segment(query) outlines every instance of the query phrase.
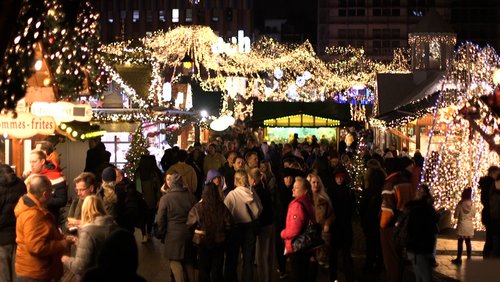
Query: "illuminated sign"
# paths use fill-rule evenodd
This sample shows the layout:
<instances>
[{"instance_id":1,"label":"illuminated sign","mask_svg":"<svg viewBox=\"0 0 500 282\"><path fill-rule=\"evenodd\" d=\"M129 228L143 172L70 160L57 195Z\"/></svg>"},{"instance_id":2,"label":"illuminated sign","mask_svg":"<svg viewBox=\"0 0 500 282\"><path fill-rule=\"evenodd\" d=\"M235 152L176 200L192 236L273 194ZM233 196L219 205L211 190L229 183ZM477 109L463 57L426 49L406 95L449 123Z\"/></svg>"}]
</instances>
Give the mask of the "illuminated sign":
<instances>
[{"instance_id":1,"label":"illuminated sign","mask_svg":"<svg viewBox=\"0 0 500 282\"><path fill-rule=\"evenodd\" d=\"M30 113L24 113L20 112L22 113L18 113L16 118L14 118L10 115L0 115L0 131L5 137L9 137L20 138L22 139L31 137L38 134L45 135L49 135L53 134L56 128L56 123L53 117L47 116L41 116L43 117L36 116Z\"/></svg>"},{"instance_id":2,"label":"illuminated sign","mask_svg":"<svg viewBox=\"0 0 500 282\"><path fill-rule=\"evenodd\" d=\"M244 30L238 30L238 34L237 38L235 37L231 37L231 43L226 43L222 37L219 37L217 42L212 45L212 52L215 54L221 54L226 53L224 54L232 55L237 52L242 53L250 53L251 43L249 36L244 36Z\"/></svg>"},{"instance_id":3,"label":"illuminated sign","mask_svg":"<svg viewBox=\"0 0 500 282\"><path fill-rule=\"evenodd\" d=\"M46 102L33 102L31 106L31 113L36 116L52 116L56 121L63 122L69 122L74 121L87 122L92 119L92 107L88 104L75 104L67 102L48 103Z\"/></svg>"}]
</instances>

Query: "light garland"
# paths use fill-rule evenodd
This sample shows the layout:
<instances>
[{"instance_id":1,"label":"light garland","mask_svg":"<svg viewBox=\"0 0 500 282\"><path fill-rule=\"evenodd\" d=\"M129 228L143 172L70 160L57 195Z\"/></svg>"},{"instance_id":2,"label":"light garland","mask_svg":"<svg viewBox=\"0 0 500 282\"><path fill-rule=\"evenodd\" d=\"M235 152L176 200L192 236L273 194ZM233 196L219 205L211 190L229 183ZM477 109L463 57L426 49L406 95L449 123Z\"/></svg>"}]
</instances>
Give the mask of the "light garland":
<instances>
[{"instance_id":1,"label":"light garland","mask_svg":"<svg viewBox=\"0 0 500 282\"><path fill-rule=\"evenodd\" d=\"M442 90L434 111L434 118L435 122L429 133L429 147L439 128L446 128L444 139L439 148L439 152L428 152L422 174L423 179L428 182L434 194L436 208L442 208L453 211L460 198L463 189L470 186L473 190L473 199L477 210L481 210L478 187L478 180L480 176L485 175L488 167L499 162L499 156L491 146L486 144L484 137L472 127L471 123L477 123L479 131L492 136L498 132L499 124L499 118L494 115L478 97L490 94L492 90L492 73L500 65L500 61L495 51L488 47L482 49L472 43L467 43L459 47L445 77L442 81ZM470 106L478 107L478 115L462 117L462 109L474 109ZM474 224L476 229L483 229L480 220L480 213L477 212ZM438 110L448 107L448 114L438 114Z\"/></svg>"},{"instance_id":2,"label":"light garland","mask_svg":"<svg viewBox=\"0 0 500 282\"><path fill-rule=\"evenodd\" d=\"M227 82L227 77L243 77L247 79L246 89L239 92L243 103L253 96L262 101L296 101L309 102L333 99L352 101L347 91L358 84L368 88L372 94L369 103L377 103L375 88L376 72L408 72L407 55L401 50L395 53L395 59L389 65L367 59L362 49L339 47L331 47L327 51L336 56L335 62L325 63L317 57L309 41L299 45L284 45L266 37L254 43L250 53L229 52L213 52L213 47L220 38L207 26L183 26L165 32L160 30L141 40L144 47L129 48L130 41L101 46L101 51L108 53L114 62L160 64L164 67L172 70L171 82L177 81L180 74L176 70L181 67L182 60L186 54L190 54L194 64L194 70L191 79L200 83L203 90L210 91L224 90ZM249 109L238 105L234 113L235 117L247 116ZM296 96L287 96L286 93L290 85L296 85ZM152 89L160 89L155 86L159 79L152 77ZM227 43L228 49L236 49L236 45ZM140 59L150 53L149 59ZM339 95L349 97L338 99ZM154 91L149 91L152 98Z\"/></svg>"}]
</instances>

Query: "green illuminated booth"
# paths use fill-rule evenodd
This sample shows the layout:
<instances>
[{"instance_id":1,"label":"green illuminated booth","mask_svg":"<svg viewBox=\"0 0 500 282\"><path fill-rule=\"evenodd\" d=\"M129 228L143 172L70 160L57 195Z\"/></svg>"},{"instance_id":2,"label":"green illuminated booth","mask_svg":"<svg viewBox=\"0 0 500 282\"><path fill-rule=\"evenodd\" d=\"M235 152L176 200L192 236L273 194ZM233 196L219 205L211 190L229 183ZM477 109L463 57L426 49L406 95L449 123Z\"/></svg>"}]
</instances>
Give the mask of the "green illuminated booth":
<instances>
[{"instance_id":1,"label":"green illuminated booth","mask_svg":"<svg viewBox=\"0 0 500 282\"><path fill-rule=\"evenodd\" d=\"M252 120L253 126L262 128L264 133L264 139L268 141L274 141L278 143L283 143L288 142L293 138L293 134L297 133L300 141L315 135L318 139L325 138L329 141L338 141L339 127L359 126L363 123L351 121L351 109L349 104L343 104L328 102L314 102L310 103L302 102L259 102L255 101L253 107L253 113ZM371 105L366 105L366 115L369 115L371 111Z\"/></svg>"}]
</instances>

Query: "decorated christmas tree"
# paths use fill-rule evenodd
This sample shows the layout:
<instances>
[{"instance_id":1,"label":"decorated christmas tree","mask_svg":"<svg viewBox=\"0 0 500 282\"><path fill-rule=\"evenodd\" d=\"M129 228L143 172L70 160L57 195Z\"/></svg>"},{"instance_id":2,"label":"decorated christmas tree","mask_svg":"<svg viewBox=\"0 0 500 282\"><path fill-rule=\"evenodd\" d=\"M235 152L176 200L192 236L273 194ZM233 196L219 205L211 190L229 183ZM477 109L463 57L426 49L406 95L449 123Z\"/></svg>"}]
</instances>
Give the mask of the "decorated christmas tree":
<instances>
[{"instance_id":1,"label":"decorated christmas tree","mask_svg":"<svg viewBox=\"0 0 500 282\"><path fill-rule=\"evenodd\" d=\"M125 166L124 171L127 177L132 180L134 178L134 174L139 164L140 159L142 155L149 154L148 149L149 145L147 140L144 135L142 125L141 123L137 128L133 135L129 151L127 153L126 157L127 163Z\"/></svg>"}]
</instances>

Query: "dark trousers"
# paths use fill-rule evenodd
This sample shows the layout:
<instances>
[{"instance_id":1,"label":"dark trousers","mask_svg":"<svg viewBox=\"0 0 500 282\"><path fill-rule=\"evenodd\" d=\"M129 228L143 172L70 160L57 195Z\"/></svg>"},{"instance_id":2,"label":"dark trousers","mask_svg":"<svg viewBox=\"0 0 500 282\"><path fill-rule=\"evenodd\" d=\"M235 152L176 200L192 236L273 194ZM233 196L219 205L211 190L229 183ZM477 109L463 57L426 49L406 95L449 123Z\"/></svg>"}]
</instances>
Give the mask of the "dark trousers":
<instances>
[{"instance_id":1,"label":"dark trousers","mask_svg":"<svg viewBox=\"0 0 500 282\"><path fill-rule=\"evenodd\" d=\"M198 259L199 277L198 282L216 282L223 281L223 273L224 251L224 247L223 245L209 248L202 246L198 247Z\"/></svg>"},{"instance_id":2,"label":"dark trousers","mask_svg":"<svg viewBox=\"0 0 500 282\"><path fill-rule=\"evenodd\" d=\"M152 229L155 218L156 213L156 209L154 209L148 208L145 212L145 219L144 223L141 227L141 231L142 235L146 235L147 234L151 235L152 233Z\"/></svg>"},{"instance_id":3,"label":"dark trousers","mask_svg":"<svg viewBox=\"0 0 500 282\"><path fill-rule=\"evenodd\" d=\"M284 228L285 226L280 224L276 224L275 227L275 247L276 257L278 265L278 269L281 274L287 273L286 272L286 257L284 254L284 250L285 248L283 239L281 237L281 232Z\"/></svg>"},{"instance_id":4,"label":"dark trousers","mask_svg":"<svg viewBox=\"0 0 500 282\"><path fill-rule=\"evenodd\" d=\"M490 229L489 225L485 225L485 243L483 249L483 258L487 258L490 257L492 248L492 233Z\"/></svg>"},{"instance_id":5,"label":"dark trousers","mask_svg":"<svg viewBox=\"0 0 500 282\"><path fill-rule=\"evenodd\" d=\"M308 281L315 281L315 274L316 270L315 267L309 258L313 255L303 252L295 253L289 255L290 261L292 280L297 282Z\"/></svg>"},{"instance_id":6,"label":"dark trousers","mask_svg":"<svg viewBox=\"0 0 500 282\"><path fill-rule=\"evenodd\" d=\"M253 275L256 245L256 229L254 223L244 223L242 224L238 224L231 232L227 243L224 276L224 280L238 282L237 269L239 254L241 249L243 261L243 269L242 273L244 282L253 282Z\"/></svg>"},{"instance_id":7,"label":"dark trousers","mask_svg":"<svg viewBox=\"0 0 500 282\"><path fill-rule=\"evenodd\" d=\"M374 270L382 265L382 254L380 237L380 233L379 229L371 229L365 231L366 247L366 255L365 268L368 270Z\"/></svg>"},{"instance_id":8,"label":"dark trousers","mask_svg":"<svg viewBox=\"0 0 500 282\"><path fill-rule=\"evenodd\" d=\"M467 259L471 257L472 246L471 248L471 239L469 238L458 238L457 243L457 259L461 259L462 254L463 250L463 242L465 241L467 255Z\"/></svg>"},{"instance_id":9,"label":"dark trousers","mask_svg":"<svg viewBox=\"0 0 500 282\"><path fill-rule=\"evenodd\" d=\"M334 280L338 279L338 258L339 254L341 255L346 281L353 281L354 277L353 262L351 253L352 245L352 230L348 230L348 226L343 228L345 229L340 232L333 232L332 234L331 245L332 247L330 255L330 280L334 281Z\"/></svg>"}]
</instances>

